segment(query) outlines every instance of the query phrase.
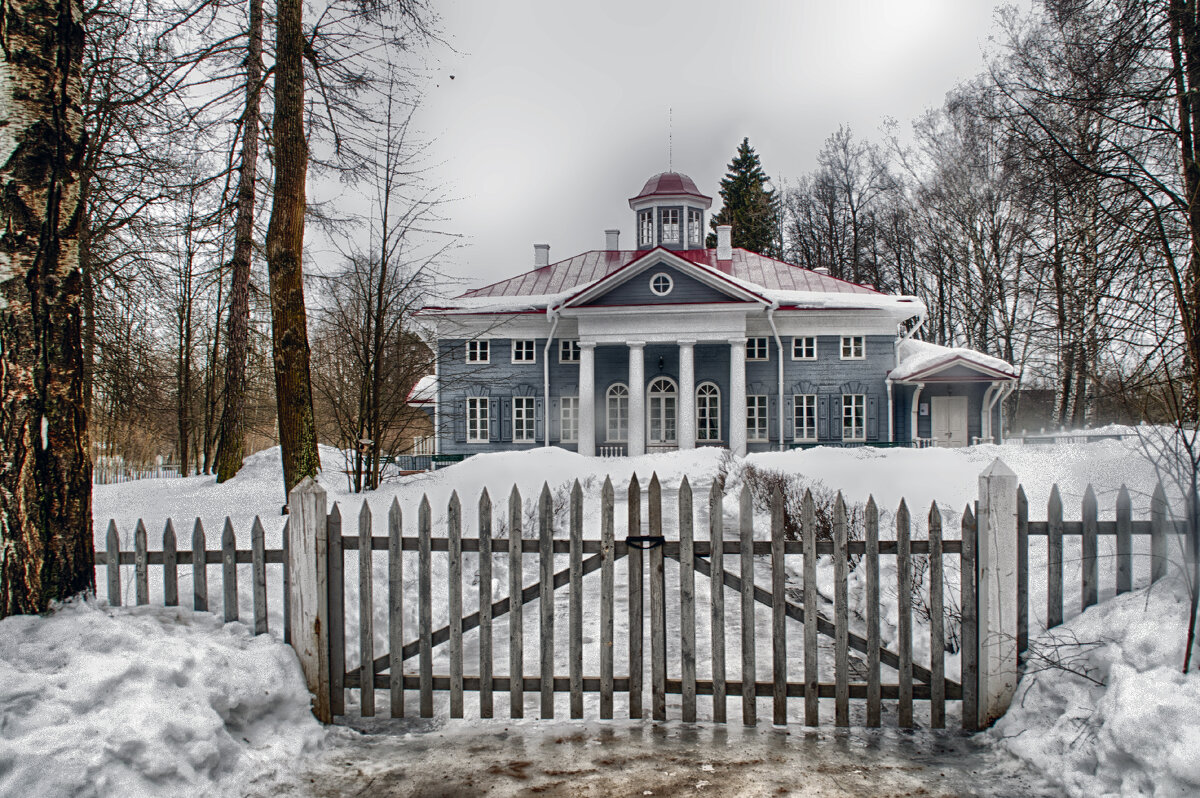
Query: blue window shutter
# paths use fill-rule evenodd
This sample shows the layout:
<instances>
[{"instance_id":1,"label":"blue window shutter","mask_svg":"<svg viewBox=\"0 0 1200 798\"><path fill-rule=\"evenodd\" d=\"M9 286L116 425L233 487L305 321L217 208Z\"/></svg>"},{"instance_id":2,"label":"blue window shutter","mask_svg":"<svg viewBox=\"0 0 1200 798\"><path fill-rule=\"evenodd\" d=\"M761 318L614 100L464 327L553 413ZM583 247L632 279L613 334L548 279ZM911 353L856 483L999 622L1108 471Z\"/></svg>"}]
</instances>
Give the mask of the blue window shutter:
<instances>
[{"instance_id":1,"label":"blue window shutter","mask_svg":"<svg viewBox=\"0 0 1200 798\"><path fill-rule=\"evenodd\" d=\"M778 397L774 396L770 396L768 400L768 436L771 441L779 441L779 423L778 414L779 410Z\"/></svg>"},{"instance_id":2,"label":"blue window shutter","mask_svg":"<svg viewBox=\"0 0 1200 798\"><path fill-rule=\"evenodd\" d=\"M459 443L464 443L466 439L467 398L463 398L458 404L460 411L453 414L453 430L454 440Z\"/></svg>"},{"instance_id":3,"label":"blue window shutter","mask_svg":"<svg viewBox=\"0 0 1200 798\"><path fill-rule=\"evenodd\" d=\"M501 429L500 422L501 412L500 402L499 398L493 397L489 401L489 438L491 442L499 442Z\"/></svg>"},{"instance_id":4,"label":"blue window shutter","mask_svg":"<svg viewBox=\"0 0 1200 798\"><path fill-rule=\"evenodd\" d=\"M794 400L793 396L787 396L785 400L784 425L784 440L792 440L794 437Z\"/></svg>"},{"instance_id":5,"label":"blue window shutter","mask_svg":"<svg viewBox=\"0 0 1200 798\"><path fill-rule=\"evenodd\" d=\"M842 395L836 395L831 398L831 412L830 437L836 440L842 439L843 435L843 422Z\"/></svg>"},{"instance_id":6,"label":"blue window shutter","mask_svg":"<svg viewBox=\"0 0 1200 798\"><path fill-rule=\"evenodd\" d=\"M868 440L879 440L878 398L874 395L868 394L866 399L867 407L867 434Z\"/></svg>"},{"instance_id":7,"label":"blue window shutter","mask_svg":"<svg viewBox=\"0 0 1200 798\"><path fill-rule=\"evenodd\" d=\"M549 422L549 436L552 440L557 441L561 440L561 413L560 408L561 404L558 397L553 397L550 401L550 408L549 417L545 420Z\"/></svg>"},{"instance_id":8,"label":"blue window shutter","mask_svg":"<svg viewBox=\"0 0 1200 798\"><path fill-rule=\"evenodd\" d=\"M511 442L513 438L513 418L512 399L504 396L501 400L501 440L505 442Z\"/></svg>"},{"instance_id":9,"label":"blue window shutter","mask_svg":"<svg viewBox=\"0 0 1200 798\"><path fill-rule=\"evenodd\" d=\"M544 398L535 398L535 436L538 441L542 441L544 437L544 433L545 429L544 424L545 420L544 405Z\"/></svg>"},{"instance_id":10,"label":"blue window shutter","mask_svg":"<svg viewBox=\"0 0 1200 798\"><path fill-rule=\"evenodd\" d=\"M818 396L818 438L823 439L830 439L829 406L829 397L825 395Z\"/></svg>"}]
</instances>

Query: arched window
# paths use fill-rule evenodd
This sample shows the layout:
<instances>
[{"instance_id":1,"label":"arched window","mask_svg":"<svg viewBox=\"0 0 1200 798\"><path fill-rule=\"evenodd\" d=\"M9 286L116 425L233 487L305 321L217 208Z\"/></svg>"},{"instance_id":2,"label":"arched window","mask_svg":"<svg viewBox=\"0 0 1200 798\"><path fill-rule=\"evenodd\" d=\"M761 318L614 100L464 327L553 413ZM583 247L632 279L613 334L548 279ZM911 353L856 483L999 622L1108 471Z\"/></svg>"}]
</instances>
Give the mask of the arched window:
<instances>
[{"instance_id":1,"label":"arched window","mask_svg":"<svg viewBox=\"0 0 1200 798\"><path fill-rule=\"evenodd\" d=\"M665 377L660 377L653 380L649 386L647 412L648 444L672 444L676 442L677 390L673 381Z\"/></svg>"},{"instance_id":2,"label":"arched window","mask_svg":"<svg viewBox=\"0 0 1200 798\"><path fill-rule=\"evenodd\" d=\"M706 382L698 386L696 390L696 428L698 441L721 441L721 410L719 389L714 383Z\"/></svg>"},{"instance_id":3,"label":"arched window","mask_svg":"<svg viewBox=\"0 0 1200 798\"><path fill-rule=\"evenodd\" d=\"M623 442L627 440L628 436L629 392L626 386L620 383L614 383L608 390L606 396L606 439L611 442Z\"/></svg>"}]
</instances>

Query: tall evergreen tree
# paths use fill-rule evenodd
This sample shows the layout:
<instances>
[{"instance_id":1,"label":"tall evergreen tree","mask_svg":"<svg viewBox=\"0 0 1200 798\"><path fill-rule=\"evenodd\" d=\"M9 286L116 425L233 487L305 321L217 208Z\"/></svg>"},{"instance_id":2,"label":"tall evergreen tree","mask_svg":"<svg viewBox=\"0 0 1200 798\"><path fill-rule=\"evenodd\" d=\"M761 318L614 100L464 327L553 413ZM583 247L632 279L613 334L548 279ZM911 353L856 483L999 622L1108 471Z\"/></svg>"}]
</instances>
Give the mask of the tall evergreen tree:
<instances>
[{"instance_id":1,"label":"tall evergreen tree","mask_svg":"<svg viewBox=\"0 0 1200 798\"><path fill-rule=\"evenodd\" d=\"M707 236L706 246L716 247L716 228L720 225L732 225L732 245L770 257L782 258L780 204L774 189L768 187L769 179L764 172L758 155L744 137L720 185L720 194L723 200L723 207L711 220L712 233Z\"/></svg>"}]
</instances>

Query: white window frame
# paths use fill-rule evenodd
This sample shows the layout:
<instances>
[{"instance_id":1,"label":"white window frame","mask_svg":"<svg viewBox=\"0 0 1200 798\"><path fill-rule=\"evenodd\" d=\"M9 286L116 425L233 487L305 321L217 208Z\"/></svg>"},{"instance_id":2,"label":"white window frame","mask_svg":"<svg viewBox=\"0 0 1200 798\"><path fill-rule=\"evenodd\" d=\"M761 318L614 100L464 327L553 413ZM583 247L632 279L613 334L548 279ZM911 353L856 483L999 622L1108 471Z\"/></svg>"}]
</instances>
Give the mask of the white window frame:
<instances>
[{"instance_id":1,"label":"white window frame","mask_svg":"<svg viewBox=\"0 0 1200 798\"><path fill-rule=\"evenodd\" d=\"M865 359L865 336L857 335L841 336L840 360L861 360Z\"/></svg>"},{"instance_id":2,"label":"white window frame","mask_svg":"<svg viewBox=\"0 0 1200 798\"><path fill-rule=\"evenodd\" d=\"M689 246L700 244L703 236L702 229L702 222L703 216L700 210L692 208L687 208L687 241Z\"/></svg>"},{"instance_id":3,"label":"white window frame","mask_svg":"<svg viewBox=\"0 0 1200 798\"><path fill-rule=\"evenodd\" d=\"M511 362L515 363L532 364L536 363L536 343L535 339L513 339L511 343ZM522 357L518 357L518 344L523 351ZM528 357L523 356L527 353Z\"/></svg>"},{"instance_id":4,"label":"white window frame","mask_svg":"<svg viewBox=\"0 0 1200 798\"><path fill-rule=\"evenodd\" d=\"M660 208L659 217L661 229L661 243L668 244L682 244L682 221L679 208Z\"/></svg>"},{"instance_id":5,"label":"white window frame","mask_svg":"<svg viewBox=\"0 0 1200 798\"><path fill-rule=\"evenodd\" d=\"M762 362L769 361L770 357L770 344L768 336L756 336L747 338L746 349L746 361Z\"/></svg>"},{"instance_id":6,"label":"white window frame","mask_svg":"<svg viewBox=\"0 0 1200 798\"><path fill-rule=\"evenodd\" d=\"M561 397L560 416L560 440L565 443L577 443L579 435L579 397Z\"/></svg>"},{"instance_id":7,"label":"white window frame","mask_svg":"<svg viewBox=\"0 0 1200 798\"><path fill-rule=\"evenodd\" d=\"M580 360L580 354L581 350L578 339L560 339L559 352L559 363L579 364Z\"/></svg>"},{"instance_id":8,"label":"white window frame","mask_svg":"<svg viewBox=\"0 0 1200 798\"><path fill-rule=\"evenodd\" d=\"M481 363L485 364L490 362L490 340L486 339L475 339L466 342L466 362L471 363Z\"/></svg>"},{"instance_id":9,"label":"white window frame","mask_svg":"<svg viewBox=\"0 0 1200 798\"><path fill-rule=\"evenodd\" d=\"M812 442L818 440L818 407L816 394L795 394L793 398L793 439L798 442ZM811 427L812 435L801 434Z\"/></svg>"},{"instance_id":10,"label":"white window frame","mask_svg":"<svg viewBox=\"0 0 1200 798\"><path fill-rule=\"evenodd\" d=\"M606 441L612 443L627 442L629 429L629 391L627 386L623 383L618 382L611 385L605 393L605 427ZM613 407L615 401L617 409L617 436L613 437ZM620 422L620 407L622 399L624 403L624 435L621 435Z\"/></svg>"},{"instance_id":11,"label":"white window frame","mask_svg":"<svg viewBox=\"0 0 1200 798\"><path fill-rule=\"evenodd\" d=\"M673 379L664 376L652 379L647 389L646 398L646 414L645 427L648 443L659 445L678 444L678 431L679 397L678 386ZM657 439L653 437L654 426L659 426L661 436ZM668 427L672 434L667 436Z\"/></svg>"},{"instance_id":12,"label":"white window frame","mask_svg":"<svg viewBox=\"0 0 1200 798\"><path fill-rule=\"evenodd\" d=\"M842 441L866 441L866 394L843 394L842 399ZM846 434L849 429L850 434Z\"/></svg>"},{"instance_id":13,"label":"white window frame","mask_svg":"<svg viewBox=\"0 0 1200 798\"><path fill-rule=\"evenodd\" d=\"M475 444L490 443L490 397L484 397L467 397L466 442ZM478 433L482 429L482 438Z\"/></svg>"},{"instance_id":14,"label":"white window frame","mask_svg":"<svg viewBox=\"0 0 1200 798\"><path fill-rule=\"evenodd\" d=\"M747 395L747 441L760 442L769 440L769 401L767 395ZM750 424L753 419L754 425Z\"/></svg>"},{"instance_id":15,"label":"white window frame","mask_svg":"<svg viewBox=\"0 0 1200 798\"><path fill-rule=\"evenodd\" d=\"M512 400L512 434L514 443L525 443L536 442L536 397L524 396L514 396Z\"/></svg>"},{"instance_id":16,"label":"white window frame","mask_svg":"<svg viewBox=\"0 0 1200 798\"><path fill-rule=\"evenodd\" d=\"M720 387L715 383L710 381L701 383L696 389L696 422L697 440L704 442L717 442L721 440L721 396ZM711 392L706 394L706 403L715 399L715 413L711 413L709 417L715 417L715 436L704 436L704 426L701 422L700 416L701 408L701 392L705 389L711 389Z\"/></svg>"},{"instance_id":17,"label":"white window frame","mask_svg":"<svg viewBox=\"0 0 1200 798\"><path fill-rule=\"evenodd\" d=\"M651 292L657 296L666 296L670 294L673 289L673 278L664 272L657 272L650 278L649 285ZM665 288L660 289L657 285L661 279L666 281Z\"/></svg>"},{"instance_id":18,"label":"white window frame","mask_svg":"<svg viewBox=\"0 0 1200 798\"><path fill-rule=\"evenodd\" d=\"M792 356L792 360L797 361L814 361L818 359L817 354L817 336L797 336L793 338Z\"/></svg>"},{"instance_id":19,"label":"white window frame","mask_svg":"<svg viewBox=\"0 0 1200 798\"><path fill-rule=\"evenodd\" d=\"M649 209L638 212L638 242L639 246L649 247L654 245L654 239L655 215L653 209Z\"/></svg>"}]
</instances>

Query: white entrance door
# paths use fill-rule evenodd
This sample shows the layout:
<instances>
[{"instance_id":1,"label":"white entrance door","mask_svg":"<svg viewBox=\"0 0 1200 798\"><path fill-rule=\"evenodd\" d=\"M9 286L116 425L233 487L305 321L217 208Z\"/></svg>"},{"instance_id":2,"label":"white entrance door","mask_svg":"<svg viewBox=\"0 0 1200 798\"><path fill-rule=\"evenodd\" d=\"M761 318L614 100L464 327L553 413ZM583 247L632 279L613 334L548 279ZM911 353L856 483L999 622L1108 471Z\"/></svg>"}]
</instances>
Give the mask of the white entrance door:
<instances>
[{"instance_id":1,"label":"white entrance door","mask_svg":"<svg viewBox=\"0 0 1200 798\"><path fill-rule=\"evenodd\" d=\"M968 399L963 396L933 396L931 400L931 415L932 435L937 447L963 447L968 445Z\"/></svg>"},{"instance_id":2,"label":"white entrance door","mask_svg":"<svg viewBox=\"0 0 1200 798\"><path fill-rule=\"evenodd\" d=\"M677 420L677 392L675 384L668 378L662 377L654 380L649 386L647 409L647 446L659 448L674 448L677 444L676 424Z\"/></svg>"}]
</instances>

